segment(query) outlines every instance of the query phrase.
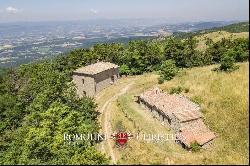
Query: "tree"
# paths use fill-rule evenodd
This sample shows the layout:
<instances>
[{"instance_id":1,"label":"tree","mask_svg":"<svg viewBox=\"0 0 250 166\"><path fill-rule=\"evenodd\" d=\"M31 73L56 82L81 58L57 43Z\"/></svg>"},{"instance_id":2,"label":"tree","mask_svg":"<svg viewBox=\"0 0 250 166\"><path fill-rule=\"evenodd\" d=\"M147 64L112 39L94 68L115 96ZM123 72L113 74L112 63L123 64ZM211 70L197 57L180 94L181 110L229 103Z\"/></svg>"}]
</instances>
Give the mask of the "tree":
<instances>
[{"instance_id":1,"label":"tree","mask_svg":"<svg viewBox=\"0 0 250 166\"><path fill-rule=\"evenodd\" d=\"M20 66L15 72L11 72L4 76L1 76L0 83L2 87L0 101L0 116L1 120L0 125L0 164L22 164L26 165L33 164L70 164L74 163L83 164L107 164L108 160L105 155L98 152L94 146L96 142L92 140L81 141L76 146L64 145L63 134L88 133L97 133L99 130L99 125L97 119L96 105L92 99L87 97L79 98L76 94L70 82L72 78L69 72L81 62L77 62L78 57L73 54L65 59L71 59L72 64L67 63L63 67L64 59L56 60L51 62L45 61Z\"/></svg>"},{"instance_id":2,"label":"tree","mask_svg":"<svg viewBox=\"0 0 250 166\"><path fill-rule=\"evenodd\" d=\"M220 67L218 68L222 71L227 71L229 72L234 70L238 68L237 67L235 64L235 58L234 60L235 52L233 50L229 50L229 51L225 53L221 60Z\"/></svg>"},{"instance_id":3,"label":"tree","mask_svg":"<svg viewBox=\"0 0 250 166\"><path fill-rule=\"evenodd\" d=\"M171 60L166 60L161 66L161 72L160 70L161 75L164 80L170 80L177 74L178 70L178 69L175 65L175 61Z\"/></svg>"},{"instance_id":4,"label":"tree","mask_svg":"<svg viewBox=\"0 0 250 166\"><path fill-rule=\"evenodd\" d=\"M130 72L130 71L129 67L125 64L123 64L119 69L120 74L122 75L126 75L127 76Z\"/></svg>"}]
</instances>

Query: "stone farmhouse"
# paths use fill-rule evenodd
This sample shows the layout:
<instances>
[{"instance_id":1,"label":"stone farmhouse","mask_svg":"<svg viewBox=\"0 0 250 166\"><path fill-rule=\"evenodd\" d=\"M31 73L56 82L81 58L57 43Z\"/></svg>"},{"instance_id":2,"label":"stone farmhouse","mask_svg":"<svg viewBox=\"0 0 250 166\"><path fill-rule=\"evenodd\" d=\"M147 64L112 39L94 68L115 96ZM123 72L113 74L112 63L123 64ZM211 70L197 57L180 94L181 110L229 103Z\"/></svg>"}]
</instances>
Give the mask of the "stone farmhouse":
<instances>
[{"instance_id":1,"label":"stone farmhouse","mask_svg":"<svg viewBox=\"0 0 250 166\"><path fill-rule=\"evenodd\" d=\"M77 93L80 97L85 96L93 97L94 96L99 92L105 88L111 85L116 82L116 81L119 77L119 72L118 70L119 66L108 62L97 62L97 63L82 67L78 69L73 72L73 81L75 84L77 88Z\"/></svg>"},{"instance_id":2,"label":"stone farmhouse","mask_svg":"<svg viewBox=\"0 0 250 166\"><path fill-rule=\"evenodd\" d=\"M177 94L172 95L164 92L157 87L143 93L138 97L137 101L145 108L151 112L156 117L164 123L168 124L174 131L176 135L178 142L185 148L189 149L192 142L197 141L200 146L205 147L210 144L212 140L214 140L216 136L214 132L210 131L208 127L204 124L203 120L203 116L200 111L200 107L195 103L191 102L188 98L182 95L175 95Z\"/></svg>"}]
</instances>

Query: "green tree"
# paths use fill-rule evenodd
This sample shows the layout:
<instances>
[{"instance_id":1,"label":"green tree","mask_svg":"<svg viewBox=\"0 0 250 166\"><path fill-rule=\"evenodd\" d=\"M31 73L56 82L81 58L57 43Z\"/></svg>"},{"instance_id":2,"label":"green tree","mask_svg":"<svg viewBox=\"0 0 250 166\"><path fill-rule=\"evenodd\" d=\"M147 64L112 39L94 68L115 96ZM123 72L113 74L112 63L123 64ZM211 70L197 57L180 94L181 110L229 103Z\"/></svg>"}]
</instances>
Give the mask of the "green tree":
<instances>
[{"instance_id":1,"label":"green tree","mask_svg":"<svg viewBox=\"0 0 250 166\"><path fill-rule=\"evenodd\" d=\"M170 80L177 74L178 70L178 69L175 65L175 61L171 60L166 60L161 66L161 72L160 70L161 75L164 80Z\"/></svg>"},{"instance_id":2,"label":"green tree","mask_svg":"<svg viewBox=\"0 0 250 166\"><path fill-rule=\"evenodd\" d=\"M78 144L74 146L64 145L63 133L73 134L96 133L99 131L99 125L97 119L96 105L92 98L77 98L73 85L69 82L73 79L69 72L79 63L73 63L62 66L61 58L59 62L55 61L50 62L46 61L41 61L36 63L23 65L16 70L8 73L5 76L1 76L0 83L2 88L0 99L0 116L1 120L0 125L0 164L70 164L74 163L83 164L107 164L108 160L105 155L98 152L95 147L95 141L90 140L82 141ZM88 154L93 154L87 157ZM83 159L80 157L86 157Z\"/></svg>"},{"instance_id":3,"label":"green tree","mask_svg":"<svg viewBox=\"0 0 250 166\"><path fill-rule=\"evenodd\" d=\"M219 69L222 71L227 71L229 72L234 70L238 68L237 67L235 64L235 58L234 60L235 52L232 50L228 50L230 51L226 52L226 55L225 53L223 57L222 57Z\"/></svg>"},{"instance_id":4,"label":"green tree","mask_svg":"<svg viewBox=\"0 0 250 166\"><path fill-rule=\"evenodd\" d=\"M130 72L130 71L129 67L125 64L123 64L119 69L120 74L122 75L126 75L127 76Z\"/></svg>"}]
</instances>

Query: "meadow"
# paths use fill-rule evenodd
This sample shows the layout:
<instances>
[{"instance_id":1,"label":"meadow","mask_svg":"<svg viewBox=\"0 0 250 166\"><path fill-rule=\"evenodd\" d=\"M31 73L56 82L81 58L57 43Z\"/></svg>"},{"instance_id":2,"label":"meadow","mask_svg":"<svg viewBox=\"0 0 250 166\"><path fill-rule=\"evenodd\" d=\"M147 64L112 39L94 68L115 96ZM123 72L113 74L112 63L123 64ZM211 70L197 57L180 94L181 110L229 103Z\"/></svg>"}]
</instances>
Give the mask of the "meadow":
<instances>
[{"instance_id":1,"label":"meadow","mask_svg":"<svg viewBox=\"0 0 250 166\"><path fill-rule=\"evenodd\" d=\"M113 142L113 150L117 159L117 164L247 164L249 160L249 150L248 152L249 143L248 139L249 135L249 115L248 104L249 88L248 72L249 63L239 63L240 68L232 73L220 72L211 71L218 66L214 65L203 67L197 67L180 71L175 78L160 85L157 85L157 78L160 76L156 73L149 73L137 76L130 76L121 78L117 84L106 89L98 95L97 103L101 105L108 98L114 95L119 89L131 82L135 82L126 94L119 96L117 100L113 101L108 108L111 113L110 122L113 131L124 130L133 133L139 133L139 135L155 133L162 134L169 134L173 133L169 127L164 125L143 108L135 102L135 96L152 87L158 86L165 91L170 91L172 88L179 87L186 90L180 93L182 93L201 105L205 123L215 132L218 136L213 143L208 149L203 149L198 152L191 152L184 149L173 141L161 142L146 141L133 139L129 140L126 148L117 148Z\"/></svg>"}]
</instances>

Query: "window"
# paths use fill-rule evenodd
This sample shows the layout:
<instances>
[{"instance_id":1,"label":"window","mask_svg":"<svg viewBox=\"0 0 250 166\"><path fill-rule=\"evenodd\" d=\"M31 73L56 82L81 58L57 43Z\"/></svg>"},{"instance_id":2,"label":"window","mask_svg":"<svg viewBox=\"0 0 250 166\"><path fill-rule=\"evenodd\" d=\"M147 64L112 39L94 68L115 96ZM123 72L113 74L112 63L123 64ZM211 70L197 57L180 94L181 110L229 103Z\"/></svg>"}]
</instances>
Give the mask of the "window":
<instances>
[{"instance_id":1,"label":"window","mask_svg":"<svg viewBox=\"0 0 250 166\"><path fill-rule=\"evenodd\" d=\"M83 96L86 96L86 91L83 91Z\"/></svg>"},{"instance_id":2,"label":"window","mask_svg":"<svg viewBox=\"0 0 250 166\"><path fill-rule=\"evenodd\" d=\"M114 82L115 80L115 76L111 76L111 81Z\"/></svg>"},{"instance_id":3,"label":"window","mask_svg":"<svg viewBox=\"0 0 250 166\"><path fill-rule=\"evenodd\" d=\"M82 79L82 83L84 86L84 79Z\"/></svg>"}]
</instances>

